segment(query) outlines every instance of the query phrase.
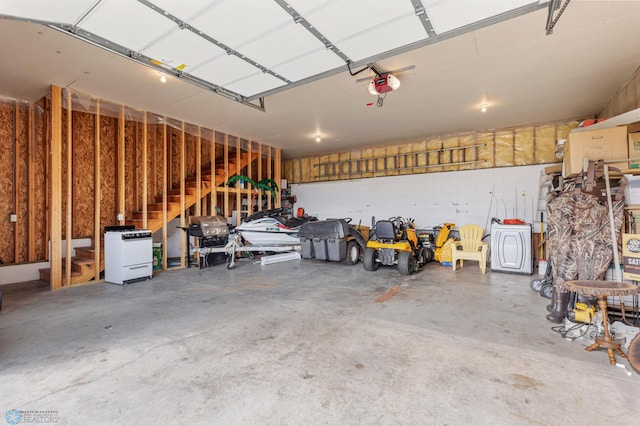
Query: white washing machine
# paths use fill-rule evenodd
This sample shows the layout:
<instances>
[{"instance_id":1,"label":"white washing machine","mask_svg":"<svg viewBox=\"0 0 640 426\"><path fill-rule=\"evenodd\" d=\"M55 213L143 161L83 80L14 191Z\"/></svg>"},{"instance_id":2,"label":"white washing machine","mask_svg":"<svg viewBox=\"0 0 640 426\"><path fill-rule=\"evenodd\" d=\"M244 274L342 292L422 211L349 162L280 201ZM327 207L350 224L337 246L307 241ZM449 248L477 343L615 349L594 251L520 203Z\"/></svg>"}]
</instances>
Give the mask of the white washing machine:
<instances>
[{"instance_id":1,"label":"white washing machine","mask_svg":"<svg viewBox=\"0 0 640 426\"><path fill-rule=\"evenodd\" d=\"M514 225L493 223L491 229L491 270L494 271L531 275L533 271L532 264L532 230L530 224Z\"/></svg>"}]
</instances>

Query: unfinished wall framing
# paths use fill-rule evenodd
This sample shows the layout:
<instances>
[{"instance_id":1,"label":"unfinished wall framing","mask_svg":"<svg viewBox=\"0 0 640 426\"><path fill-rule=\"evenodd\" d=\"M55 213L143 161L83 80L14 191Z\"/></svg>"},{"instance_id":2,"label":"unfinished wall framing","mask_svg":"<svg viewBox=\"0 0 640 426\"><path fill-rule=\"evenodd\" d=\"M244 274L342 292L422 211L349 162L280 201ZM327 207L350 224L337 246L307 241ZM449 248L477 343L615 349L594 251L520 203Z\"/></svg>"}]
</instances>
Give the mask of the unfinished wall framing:
<instances>
[{"instance_id":1,"label":"unfinished wall framing","mask_svg":"<svg viewBox=\"0 0 640 426\"><path fill-rule=\"evenodd\" d=\"M539 124L492 131L466 133L402 143L371 147L330 154L282 161L283 175L291 184L388 176L480 169L552 163L558 162L555 153L558 139L564 139L570 130L578 126L579 120Z\"/></svg>"},{"instance_id":2,"label":"unfinished wall framing","mask_svg":"<svg viewBox=\"0 0 640 426\"><path fill-rule=\"evenodd\" d=\"M244 206L244 198L257 197L251 189L235 190L235 197L228 199L229 189L225 184L235 174L257 174L280 182L279 168L272 164L262 168L259 154L266 151L274 162L280 150L207 128L52 86L51 95L36 104L0 98L0 198L0 257L5 265L50 260L51 268L44 275L53 288L99 279L104 266L100 241L107 225L130 224L162 233L162 240L166 247L167 222L178 217L182 226L186 225L189 215L214 214L218 211L230 218L238 202ZM93 263L85 259L81 265L76 265L78 254L83 248L76 248L76 255L71 261L71 248L62 249L63 241L90 238L94 244L86 249ZM183 242L180 261L184 267L186 248ZM162 267L167 268L166 249ZM78 270L87 272L79 278Z\"/></svg>"},{"instance_id":3,"label":"unfinished wall framing","mask_svg":"<svg viewBox=\"0 0 640 426\"><path fill-rule=\"evenodd\" d=\"M5 264L27 263L45 260L49 254L45 242L47 235L46 205L47 191L47 148L44 136L47 128L44 100L33 103L0 98L0 201L0 260Z\"/></svg>"}]
</instances>

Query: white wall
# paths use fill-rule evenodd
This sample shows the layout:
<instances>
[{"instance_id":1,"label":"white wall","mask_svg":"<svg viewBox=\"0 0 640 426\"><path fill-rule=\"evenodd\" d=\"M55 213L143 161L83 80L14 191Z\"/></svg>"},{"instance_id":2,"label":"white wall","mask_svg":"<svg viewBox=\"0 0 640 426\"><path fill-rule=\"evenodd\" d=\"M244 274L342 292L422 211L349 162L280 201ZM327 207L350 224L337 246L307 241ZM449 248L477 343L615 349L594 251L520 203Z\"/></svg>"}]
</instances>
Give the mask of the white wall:
<instances>
[{"instance_id":1,"label":"white wall","mask_svg":"<svg viewBox=\"0 0 640 426\"><path fill-rule=\"evenodd\" d=\"M446 222L452 222L459 226L471 223L482 225L488 234L492 218L519 218L533 224L538 201L540 171L547 165L527 166L398 176L299 184L292 184L292 194L297 196L296 208L302 206L307 214L317 215L319 219L342 217L351 217L356 224L361 220L363 225L370 225L372 216L377 220L397 216L414 218L417 228L426 228Z\"/></svg>"}]
</instances>

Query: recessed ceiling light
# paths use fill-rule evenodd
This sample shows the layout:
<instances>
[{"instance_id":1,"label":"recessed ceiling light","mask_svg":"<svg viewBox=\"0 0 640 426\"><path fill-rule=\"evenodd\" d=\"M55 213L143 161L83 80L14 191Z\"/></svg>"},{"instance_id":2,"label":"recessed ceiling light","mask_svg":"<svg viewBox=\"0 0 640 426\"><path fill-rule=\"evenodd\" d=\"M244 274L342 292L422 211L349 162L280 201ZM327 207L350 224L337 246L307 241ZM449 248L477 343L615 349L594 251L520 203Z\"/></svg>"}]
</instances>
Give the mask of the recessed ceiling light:
<instances>
[{"instance_id":1,"label":"recessed ceiling light","mask_svg":"<svg viewBox=\"0 0 640 426\"><path fill-rule=\"evenodd\" d=\"M166 74L161 74L160 76L160 80L162 83L166 83L167 79L165 75Z\"/></svg>"}]
</instances>

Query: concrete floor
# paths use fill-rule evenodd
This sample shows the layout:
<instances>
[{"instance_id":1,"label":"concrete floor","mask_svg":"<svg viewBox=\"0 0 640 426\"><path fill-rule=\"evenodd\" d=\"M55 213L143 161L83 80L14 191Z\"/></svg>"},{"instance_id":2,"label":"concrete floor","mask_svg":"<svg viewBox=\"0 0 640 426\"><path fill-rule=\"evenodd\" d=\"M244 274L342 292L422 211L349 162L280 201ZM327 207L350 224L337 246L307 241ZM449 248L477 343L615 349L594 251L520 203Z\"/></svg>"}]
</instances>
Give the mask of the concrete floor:
<instances>
[{"instance_id":1,"label":"concrete floor","mask_svg":"<svg viewBox=\"0 0 640 426\"><path fill-rule=\"evenodd\" d=\"M102 283L50 292L33 285L4 290L4 306L0 316L0 416L11 409L53 412L65 425L145 424L298 425L302 424L477 425L571 425L636 424L640 410L640 375L610 365L605 351L585 352L586 341L566 341L553 331L544 317L547 301L528 288L532 277L488 272L483 276L473 262L456 272L432 262L411 277L402 277L394 268L365 273L362 267L314 261L293 261L265 266L243 261L231 272L222 265L200 271L196 268L159 273L153 280L124 286ZM374 300L396 285L400 291L382 303Z\"/></svg>"}]
</instances>

